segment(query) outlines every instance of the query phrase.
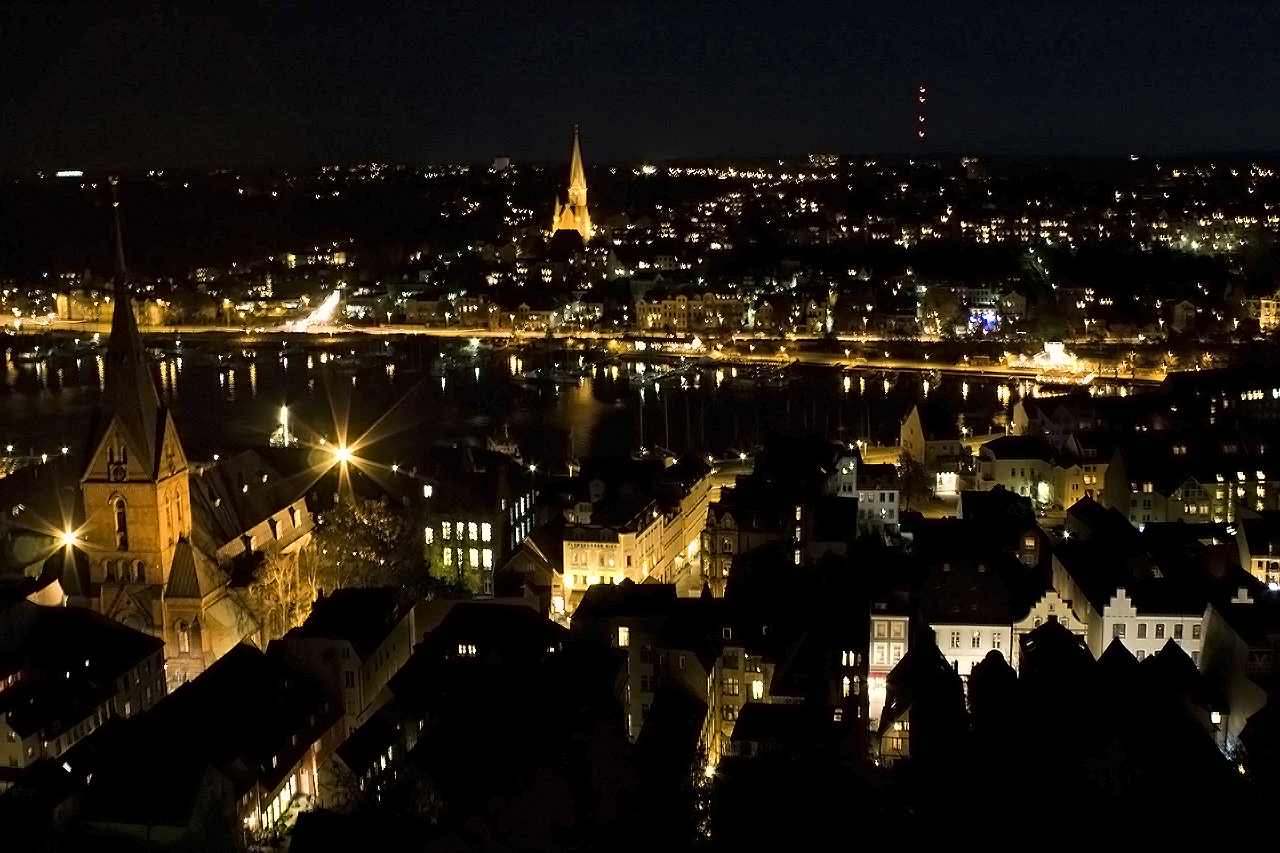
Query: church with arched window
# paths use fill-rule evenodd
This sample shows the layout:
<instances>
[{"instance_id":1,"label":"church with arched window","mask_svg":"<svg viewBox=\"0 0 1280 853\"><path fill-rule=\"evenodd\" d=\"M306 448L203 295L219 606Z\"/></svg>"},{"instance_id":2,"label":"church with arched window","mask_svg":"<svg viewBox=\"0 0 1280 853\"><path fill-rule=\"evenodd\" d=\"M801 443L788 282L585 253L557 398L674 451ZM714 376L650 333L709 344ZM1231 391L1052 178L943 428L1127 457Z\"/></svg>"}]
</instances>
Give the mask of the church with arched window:
<instances>
[{"instance_id":1,"label":"church with arched window","mask_svg":"<svg viewBox=\"0 0 1280 853\"><path fill-rule=\"evenodd\" d=\"M241 641L259 642L259 625L236 593L236 568L251 564L258 553L296 554L310 537L313 522L305 501L252 450L210 465L188 462L171 414L161 401L146 356L127 291L118 284L105 369L103 403L93 426L79 483L80 523L74 544L60 549L45 564L41 587L31 600L90 608L164 640L166 665L171 684L194 677Z\"/></svg>"}]
</instances>

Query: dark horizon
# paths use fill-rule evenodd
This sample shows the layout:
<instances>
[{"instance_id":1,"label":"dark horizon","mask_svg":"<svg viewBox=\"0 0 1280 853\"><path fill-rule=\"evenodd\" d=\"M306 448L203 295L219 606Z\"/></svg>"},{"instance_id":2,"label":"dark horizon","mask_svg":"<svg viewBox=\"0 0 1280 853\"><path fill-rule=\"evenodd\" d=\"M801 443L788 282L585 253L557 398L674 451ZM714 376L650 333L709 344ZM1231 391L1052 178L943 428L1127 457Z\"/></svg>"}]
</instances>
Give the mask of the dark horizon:
<instances>
[{"instance_id":1,"label":"dark horizon","mask_svg":"<svg viewBox=\"0 0 1280 853\"><path fill-rule=\"evenodd\" d=\"M101 169L289 167L352 161L423 163L489 162L497 155L523 162L561 163L573 124L582 125L585 158L591 163L794 157L810 151L898 152L874 156L935 156L938 151L981 152L992 158L1123 156L1158 151L1163 158L1195 159L1226 151L1280 151L1280 77L1273 45L1280 30L1280 7L1240 3L1224 9L1181 3L1106 5L1079 2L1047 5L961 3L875 10L765 4L621 4L603 9L572 2L473 9L443 4L427 8L378 3L355 8L322 0L270 8L239 2L60 4L13 0L0 8L0 30L6 33L0 160L10 169ZM926 137L917 155L917 89L927 85Z\"/></svg>"}]
</instances>

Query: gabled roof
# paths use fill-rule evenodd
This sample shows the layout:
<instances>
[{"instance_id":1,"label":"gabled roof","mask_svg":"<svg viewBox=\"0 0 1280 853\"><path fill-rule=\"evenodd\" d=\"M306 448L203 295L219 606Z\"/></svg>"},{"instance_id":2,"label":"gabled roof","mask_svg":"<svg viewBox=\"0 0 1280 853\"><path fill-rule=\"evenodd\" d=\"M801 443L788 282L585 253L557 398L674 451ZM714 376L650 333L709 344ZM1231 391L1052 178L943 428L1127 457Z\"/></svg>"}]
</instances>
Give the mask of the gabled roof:
<instances>
[{"instance_id":1,"label":"gabled roof","mask_svg":"<svg viewBox=\"0 0 1280 853\"><path fill-rule=\"evenodd\" d=\"M0 711L13 729L24 735L43 728L51 737L78 723L115 692L115 680L164 646L163 641L89 610L76 607L44 607L21 601L0 612L0 674L25 669L28 679L0 693ZM74 678L63 678L64 673L74 673Z\"/></svg>"},{"instance_id":2,"label":"gabled roof","mask_svg":"<svg viewBox=\"0 0 1280 853\"><path fill-rule=\"evenodd\" d=\"M189 540L183 536L178 542L175 548L174 560L165 594L166 598L202 599L212 592L226 585L227 577L205 554L194 548Z\"/></svg>"},{"instance_id":3,"label":"gabled roof","mask_svg":"<svg viewBox=\"0 0 1280 853\"><path fill-rule=\"evenodd\" d=\"M287 638L316 637L338 638L350 641L358 656L363 660L373 653L412 610L417 600L413 594L400 588L382 587L378 588L349 588L337 590L327 597L322 595L314 604L310 614L304 623L288 632Z\"/></svg>"},{"instance_id":4,"label":"gabled roof","mask_svg":"<svg viewBox=\"0 0 1280 853\"><path fill-rule=\"evenodd\" d=\"M997 438L982 445L980 452L983 456L999 461L1016 460L1030 460L1053 461L1055 457L1053 449L1044 437L1031 435L1021 436L1008 435Z\"/></svg>"},{"instance_id":5,"label":"gabled roof","mask_svg":"<svg viewBox=\"0 0 1280 853\"><path fill-rule=\"evenodd\" d=\"M221 548L293 503L299 496L255 451L247 450L235 456L212 464L193 468L189 479L190 485L193 539L196 548L215 556Z\"/></svg>"}]
</instances>

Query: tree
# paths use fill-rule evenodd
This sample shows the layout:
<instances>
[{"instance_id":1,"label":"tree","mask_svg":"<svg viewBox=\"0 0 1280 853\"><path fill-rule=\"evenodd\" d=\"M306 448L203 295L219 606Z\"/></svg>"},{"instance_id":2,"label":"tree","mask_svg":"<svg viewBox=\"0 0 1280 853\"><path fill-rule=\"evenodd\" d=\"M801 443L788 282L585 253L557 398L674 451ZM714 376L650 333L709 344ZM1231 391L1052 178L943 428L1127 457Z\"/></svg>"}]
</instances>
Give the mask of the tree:
<instances>
[{"instance_id":1,"label":"tree","mask_svg":"<svg viewBox=\"0 0 1280 853\"><path fill-rule=\"evenodd\" d=\"M915 503L921 500L929 494L929 487L928 476L922 464L904 449L900 454L898 462L900 474L900 490L904 509L908 509Z\"/></svg>"},{"instance_id":2,"label":"tree","mask_svg":"<svg viewBox=\"0 0 1280 853\"><path fill-rule=\"evenodd\" d=\"M384 502L367 499L352 499L344 502L318 519L315 533L303 552L302 560L311 564L311 572L319 589L327 591L349 587L397 586L408 588L426 600L463 592L445 579L433 578L429 572L422 544L422 527L410 513L394 509Z\"/></svg>"},{"instance_id":3,"label":"tree","mask_svg":"<svg viewBox=\"0 0 1280 853\"><path fill-rule=\"evenodd\" d=\"M282 636L307 618L318 591L313 563L299 559L297 554L264 554L250 584L239 591L240 600L258 622L263 645Z\"/></svg>"}]
</instances>

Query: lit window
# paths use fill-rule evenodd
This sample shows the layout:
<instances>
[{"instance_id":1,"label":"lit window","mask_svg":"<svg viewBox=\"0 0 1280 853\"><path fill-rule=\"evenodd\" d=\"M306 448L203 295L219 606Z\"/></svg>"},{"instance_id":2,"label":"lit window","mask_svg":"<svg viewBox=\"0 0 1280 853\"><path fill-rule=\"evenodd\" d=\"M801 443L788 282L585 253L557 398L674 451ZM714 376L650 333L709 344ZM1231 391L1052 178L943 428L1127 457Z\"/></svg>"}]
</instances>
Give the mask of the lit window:
<instances>
[{"instance_id":1,"label":"lit window","mask_svg":"<svg viewBox=\"0 0 1280 853\"><path fill-rule=\"evenodd\" d=\"M449 540L452 538L452 523L448 521L444 521L442 524L442 539Z\"/></svg>"},{"instance_id":2,"label":"lit window","mask_svg":"<svg viewBox=\"0 0 1280 853\"><path fill-rule=\"evenodd\" d=\"M479 567L479 550L475 548L471 548L469 551L469 563L472 568L476 568Z\"/></svg>"},{"instance_id":3,"label":"lit window","mask_svg":"<svg viewBox=\"0 0 1280 853\"><path fill-rule=\"evenodd\" d=\"M950 637L950 648L957 649L961 648L961 633L958 631L952 631Z\"/></svg>"},{"instance_id":4,"label":"lit window","mask_svg":"<svg viewBox=\"0 0 1280 853\"><path fill-rule=\"evenodd\" d=\"M973 631L971 638L971 648L977 649L981 648L981 631Z\"/></svg>"},{"instance_id":5,"label":"lit window","mask_svg":"<svg viewBox=\"0 0 1280 853\"><path fill-rule=\"evenodd\" d=\"M842 680L842 697L846 698L850 695L851 685L851 679L846 675Z\"/></svg>"},{"instance_id":6,"label":"lit window","mask_svg":"<svg viewBox=\"0 0 1280 853\"><path fill-rule=\"evenodd\" d=\"M450 568L453 564L453 550L449 548L445 548L443 552L444 565Z\"/></svg>"},{"instance_id":7,"label":"lit window","mask_svg":"<svg viewBox=\"0 0 1280 853\"><path fill-rule=\"evenodd\" d=\"M477 653L476 646L473 644L458 644L458 655L462 657L475 657Z\"/></svg>"},{"instance_id":8,"label":"lit window","mask_svg":"<svg viewBox=\"0 0 1280 853\"><path fill-rule=\"evenodd\" d=\"M740 680L736 677L725 677L722 681L722 693L726 696L736 696L740 695Z\"/></svg>"},{"instance_id":9,"label":"lit window","mask_svg":"<svg viewBox=\"0 0 1280 853\"><path fill-rule=\"evenodd\" d=\"M1126 625L1122 623L1117 623L1113 625L1113 638L1125 639L1126 634Z\"/></svg>"},{"instance_id":10,"label":"lit window","mask_svg":"<svg viewBox=\"0 0 1280 853\"><path fill-rule=\"evenodd\" d=\"M757 701L763 698L764 689L763 682L759 680L753 680L751 684L751 691L752 699Z\"/></svg>"},{"instance_id":11,"label":"lit window","mask_svg":"<svg viewBox=\"0 0 1280 853\"><path fill-rule=\"evenodd\" d=\"M483 549L482 554L482 566L486 569L491 569L493 566L493 558L492 560L493 553L491 549Z\"/></svg>"},{"instance_id":12,"label":"lit window","mask_svg":"<svg viewBox=\"0 0 1280 853\"><path fill-rule=\"evenodd\" d=\"M468 524L468 535L470 540L475 541L479 539L478 529L478 525L475 521Z\"/></svg>"},{"instance_id":13,"label":"lit window","mask_svg":"<svg viewBox=\"0 0 1280 853\"><path fill-rule=\"evenodd\" d=\"M425 544L429 545L433 543L433 528L429 527L425 527L424 532Z\"/></svg>"},{"instance_id":14,"label":"lit window","mask_svg":"<svg viewBox=\"0 0 1280 853\"><path fill-rule=\"evenodd\" d=\"M624 648L629 647L629 627L625 626L618 626L618 646Z\"/></svg>"},{"instance_id":15,"label":"lit window","mask_svg":"<svg viewBox=\"0 0 1280 853\"><path fill-rule=\"evenodd\" d=\"M492 527L490 523L485 522L481 524L481 539L485 542L490 542L492 538Z\"/></svg>"}]
</instances>

